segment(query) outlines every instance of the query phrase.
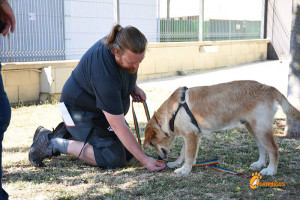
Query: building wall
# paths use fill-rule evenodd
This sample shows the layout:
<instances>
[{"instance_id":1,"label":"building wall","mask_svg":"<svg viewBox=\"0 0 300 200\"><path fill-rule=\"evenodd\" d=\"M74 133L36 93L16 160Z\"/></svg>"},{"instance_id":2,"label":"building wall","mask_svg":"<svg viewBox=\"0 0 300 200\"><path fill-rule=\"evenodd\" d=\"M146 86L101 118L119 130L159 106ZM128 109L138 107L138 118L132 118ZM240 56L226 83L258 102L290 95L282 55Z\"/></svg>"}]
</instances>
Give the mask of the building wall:
<instances>
[{"instance_id":1,"label":"building wall","mask_svg":"<svg viewBox=\"0 0 300 200\"><path fill-rule=\"evenodd\" d=\"M64 19L63 14L63 4L62 0L9 0L10 4L14 12L16 20L16 28L13 34L10 34L6 37L0 37L0 56L1 62L19 62L43 60L59 60L64 59L64 36L63 29L64 31L63 23Z\"/></svg>"},{"instance_id":2,"label":"building wall","mask_svg":"<svg viewBox=\"0 0 300 200\"><path fill-rule=\"evenodd\" d=\"M129 25L137 27L146 37L149 43L150 42L159 42L159 34L158 27L159 23L157 11L158 7L157 0L121 0L119 1L120 5L120 25L125 26Z\"/></svg>"},{"instance_id":3,"label":"building wall","mask_svg":"<svg viewBox=\"0 0 300 200\"><path fill-rule=\"evenodd\" d=\"M114 23L113 12L113 4L111 0L93 1L64 0L64 21L65 41L65 45L66 59L77 59L81 57L85 51L101 38L108 34Z\"/></svg>"},{"instance_id":4,"label":"building wall","mask_svg":"<svg viewBox=\"0 0 300 200\"><path fill-rule=\"evenodd\" d=\"M210 69L247 63L258 61L266 60L267 56L267 50L268 40L242 40L240 41L220 41L210 42L166 43L149 44L145 58L141 64L138 74L138 80L142 80L172 76L181 73L187 73L206 69ZM29 62L19 63L3 63L2 75L3 75L4 86L11 103L28 102L44 101L50 98L57 98L61 93L63 85L77 64L79 60L70 60L66 61Z\"/></svg>"},{"instance_id":5,"label":"building wall","mask_svg":"<svg viewBox=\"0 0 300 200\"><path fill-rule=\"evenodd\" d=\"M280 0L267 0L266 27L266 38L270 40L270 43L268 47L268 59L285 59L289 58L290 54L290 37L291 33L292 15L292 1Z\"/></svg>"},{"instance_id":6,"label":"building wall","mask_svg":"<svg viewBox=\"0 0 300 200\"><path fill-rule=\"evenodd\" d=\"M7 37L0 37L0 56L1 62L21 62L45 60L62 60L79 59L83 54L90 47L97 41L107 35L111 29L117 22L115 19L115 8L114 1L110 0L86 0L82 1L74 0L10 0L11 6L15 14L16 20L16 27L15 32ZM149 42L156 42L159 33L157 25L159 22L157 15L158 0L119 0L120 8L120 24L123 26L130 25L135 26L144 33Z\"/></svg>"}]
</instances>

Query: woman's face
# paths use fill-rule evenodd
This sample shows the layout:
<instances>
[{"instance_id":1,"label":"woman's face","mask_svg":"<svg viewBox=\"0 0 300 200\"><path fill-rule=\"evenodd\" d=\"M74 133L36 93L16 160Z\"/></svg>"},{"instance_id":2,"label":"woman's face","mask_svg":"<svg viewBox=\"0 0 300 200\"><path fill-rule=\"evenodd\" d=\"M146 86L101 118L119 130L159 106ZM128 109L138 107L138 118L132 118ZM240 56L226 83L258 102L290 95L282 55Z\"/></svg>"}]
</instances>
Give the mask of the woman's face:
<instances>
[{"instance_id":1,"label":"woman's face","mask_svg":"<svg viewBox=\"0 0 300 200\"><path fill-rule=\"evenodd\" d=\"M114 53L117 64L122 68L125 69L128 73L132 74L136 73L138 69L140 64L144 58L145 56L145 50L143 53L139 54L134 53L128 50L125 50L123 54L120 54L115 48Z\"/></svg>"}]
</instances>

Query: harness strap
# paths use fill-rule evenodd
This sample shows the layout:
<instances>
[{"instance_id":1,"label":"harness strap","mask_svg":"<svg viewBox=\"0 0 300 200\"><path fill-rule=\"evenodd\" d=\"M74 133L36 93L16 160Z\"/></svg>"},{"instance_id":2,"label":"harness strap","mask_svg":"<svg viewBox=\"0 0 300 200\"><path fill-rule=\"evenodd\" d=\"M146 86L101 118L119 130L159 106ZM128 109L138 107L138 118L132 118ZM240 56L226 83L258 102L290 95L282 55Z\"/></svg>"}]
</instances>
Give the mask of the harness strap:
<instances>
[{"instance_id":1,"label":"harness strap","mask_svg":"<svg viewBox=\"0 0 300 200\"><path fill-rule=\"evenodd\" d=\"M187 89L188 91L188 88L187 87L183 87L181 97L181 101L178 106L175 112L172 116L172 118L171 118L169 123L170 129L173 133L174 131L174 125L175 119L180 108L183 107L191 119L192 124L193 124L197 127L201 134L201 130L194 116L190 110L185 100L185 94Z\"/></svg>"}]
</instances>

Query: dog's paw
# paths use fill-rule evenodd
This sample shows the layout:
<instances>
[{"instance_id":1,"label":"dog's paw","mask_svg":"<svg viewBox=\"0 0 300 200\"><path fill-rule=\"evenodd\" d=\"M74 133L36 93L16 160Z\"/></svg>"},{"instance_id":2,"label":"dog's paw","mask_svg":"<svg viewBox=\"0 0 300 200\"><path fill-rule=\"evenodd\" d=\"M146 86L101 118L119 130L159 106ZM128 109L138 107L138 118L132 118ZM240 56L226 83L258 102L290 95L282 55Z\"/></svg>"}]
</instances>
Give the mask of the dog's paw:
<instances>
[{"instance_id":1,"label":"dog's paw","mask_svg":"<svg viewBox=\"0 0 300 200\"><path fill-rule=\"evenodd\" d=\"M176 168L180 167L180 164L176 162L168 162L167 165L168 168Z\"/></svg>"},{"instance_id":2,"label":"dog's paw","mask_svg":"<svg viewBox=\"0 0 300 200\"><path fill-rule=\"evenodd\" d=\"M260 172L261 175L265 175L272 176L276 174L276 170L272 168L268 167L269 168L265 168L262 170Z\"/></svg>"},{"instance_id":3,"label":"dog's paw","mask_svg":"<svg viewBox=\"0 0 300 200\"><path fill-rule=\"evenodd\" d=\"M265 163L263 163L258 161L253 163L250 165L250 170L255 171L256 171L260 169L265 166Z\"/></svg>"},{"instance_id":4,"label":"dog's paw","mask_svg":"<svg viewBox=\"0 0 300 200\"><path fill-rule=\"evenodd\" d=\"M179 174L189 174L191 172L191 168L186 168L182 167L177 169L174 171L174 173Z\"/></svg>"}]
</instances>

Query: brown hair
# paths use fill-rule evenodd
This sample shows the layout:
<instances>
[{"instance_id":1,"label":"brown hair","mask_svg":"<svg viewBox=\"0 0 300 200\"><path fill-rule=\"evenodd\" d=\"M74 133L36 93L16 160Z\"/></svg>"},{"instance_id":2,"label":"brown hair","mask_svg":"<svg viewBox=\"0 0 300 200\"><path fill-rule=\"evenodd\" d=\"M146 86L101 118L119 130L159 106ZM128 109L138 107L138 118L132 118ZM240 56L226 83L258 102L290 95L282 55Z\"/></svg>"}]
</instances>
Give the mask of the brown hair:
<instances>
[{"instance_id":1,"label":"brown hair","mask_svg":"<svg viewBox=\"0 0 300 200\"><path fill-rule=\"evenodd\" d=\"M127 26L123 28L121 25L117 24L112 29L105 42L104 43L106 46L107 44L113 53L114 49L118 50L120 54L123 54L126 49L127 49L134 53L139 54L144 52L146 48L147 44L147 40L143 33L142 33L136 28L132 26Z\"/></svg>"}]
</instances>

